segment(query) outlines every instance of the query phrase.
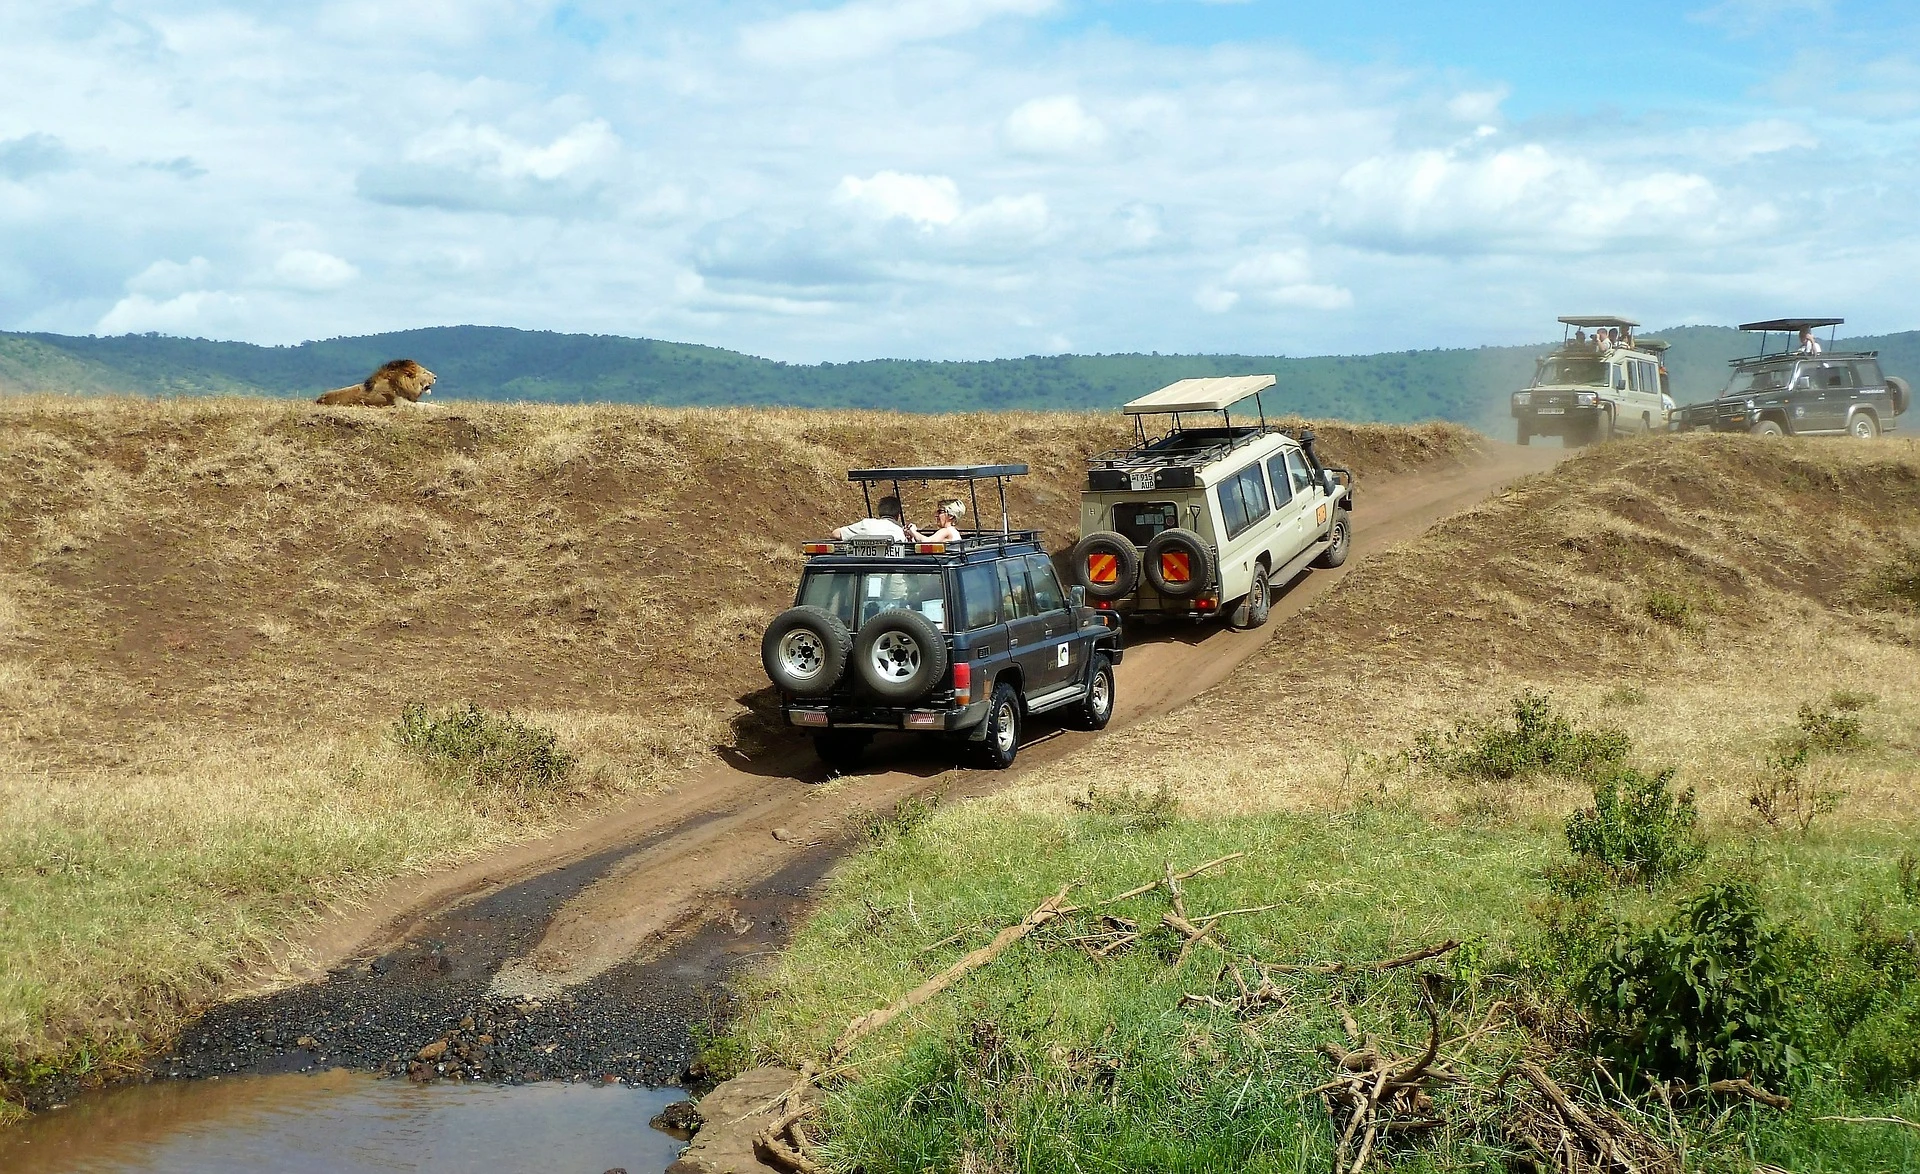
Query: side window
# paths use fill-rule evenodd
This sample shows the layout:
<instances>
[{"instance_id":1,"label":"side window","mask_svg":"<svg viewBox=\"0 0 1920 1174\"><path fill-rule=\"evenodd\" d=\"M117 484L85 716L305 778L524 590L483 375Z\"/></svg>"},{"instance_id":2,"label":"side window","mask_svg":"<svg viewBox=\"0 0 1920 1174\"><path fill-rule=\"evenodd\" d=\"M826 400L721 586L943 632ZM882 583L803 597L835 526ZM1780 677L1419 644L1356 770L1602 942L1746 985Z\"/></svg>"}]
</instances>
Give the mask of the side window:
<instances>
[{"instance_id":1,"label":"side window","mask_svg":"<svg viewBox=\"0 0 1920 1174\"><path fill-rule=\"evenodd\" d=\"M1864 388L1881 388L1884 384L1884 379L1876 361L1871 360L1857 361L1853 365L1857 386Z\"/></svg>"},{"instance_id":2,"label":"side window","mask_svg":"<svg viewBox=\"0 0 1920 1174\"><path fill-rule=\"evenodd\" d=\"M1001 617L1008 621L1035 615L1025 563L1017 559L1007 559L997 563L1002 598Z\"/></svg>"},{"instance_id":3,"label":"side window","mask_svg":"<svg viewBox=\"0 0 1920 1174\"><path fill-rule=\"evenodd\" d=\"M1640 364L1636 362L1624 364L1627 376L1627 389L1636 392L1642 390Z\"/></svg>"},{"instance_id":4,"label":"side window","mask_svg":"<svg viewBox=\"0 0 1920 1174\"><path fill-rule=\"evenodd\" d=\"M1237 476L1229 476L1218 483L1217 490L1221 513L1221 523L1226 533L1231 536L1245 530L1248 520L1246 506L1242 498L1240 481Z\"/></svg>"},{"instance_id":5,"label":"side window","mask_svg":"<svg viewBox=\"0 0 1920 1174\"><path fill-rule=\"evenodd\" d=\"M1000 615L1001 591L999 580L992 563L980 563L962 566L959 574L965 630L973 630L991 626L999 622Z\"/></svg>"},{"instance_id":6,"label":"side window","mask_svg":"<svg viewBox=\"0 0 1920 1174\"><path fill-rule=\"evenodd\" d=\"M1627 383L1626 364L1613 364L1611 368L1612 372L1612 387L1616 390L1625 390Z\"/></svg>"},{"instance_id":7,"label":"side window","mask_svg":"<svg viewBox=\"0 0 1920 1174\"><path fill-rule=\"evenodd\" d=\"M1827 389L1850 390L1854 388L1854 370L1850 364L1838 363L1824 364L1820 376L1820 385Z\"/></svg>"},{"instance_id":8,"label":"side window","mask_svg":"<svg viewBox=\"0 0 1920 1174\"><path fill-rule=\"evenodd\" d=\"M1285 505L1291 498L1292 492L1290 477L1287 471L1285 456L1277 455L1268 460L1267 465L1275 506Z\"/></svg>"},{"instance_id":9,"label":"side window","mask_svg":"<svg viewBox=\"0 0 1920 1174\"><path fill-rule=\"evenodd\" d=\"M1312 477L1302 453L1296 449L1290 449L1285 453L1288 471L1293 491L1299 493L1307 491L1312 484Z\"/></svg>"},{"instance_id":10,"label":"side window","mask_svg":"<svg viewBox=\"0 0 1920 1174\"><path fill-rule=\"evenodd\" d=\"M1265 480L1262 474L1260 462L1255 461L1241 470L1237 477L1241 486L1241 498L1246 511L1249 526L1267 517L1270 512Z\"/></svg>"},{"instance_id":11,"label":"side window","mask_svg":"<svg viewBox=\"0 0 1920 1174\"><path fill-rule=\"evenodd\" d=\"M1055 571L1049 559L1043 555L1029 555L1027 562L1036 610L1040 612L1056 611L1065 608L1067 604Z\"/></svg>"}]
</instances>

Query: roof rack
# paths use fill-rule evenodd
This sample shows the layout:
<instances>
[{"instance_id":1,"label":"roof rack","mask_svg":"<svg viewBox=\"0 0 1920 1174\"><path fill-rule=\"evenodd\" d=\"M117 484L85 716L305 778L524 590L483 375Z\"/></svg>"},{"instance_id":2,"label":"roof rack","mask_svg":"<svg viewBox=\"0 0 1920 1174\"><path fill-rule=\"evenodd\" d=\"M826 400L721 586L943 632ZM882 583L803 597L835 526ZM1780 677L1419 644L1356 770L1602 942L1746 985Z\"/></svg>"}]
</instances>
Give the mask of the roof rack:
<instances>
[{"instance_id":1,"label":"roof rack","mask_svg":"<svg viewBox=\"0 0 1920 1174\"><path fill-rule=\"evenodd\" d=\"M969 497L976 521L981 517L977 497L978 480L993 479L998 490L1002 524L1000 532L1003 536L1012 534L1006 500L1006 483L1009 478L1029 474L1029 466L1023 463L1001 464L893 467L849 470L848 479L861 485L868 518L874 516L871 487L879 483L891 483L894 497L898 499L900 482L963 481L967 483Z\"/></svg>"},{"instance_id":2,"label":"roof rack","mask_svg":"<svg viewBox=\"0 0 1920 1174\"><path fill-rule=\"evenodd\" d=\"M1010 545L1025 543L1039 545L1042 533L1034 529L974 530L962 531L961 539L945 542L897 541L881 538L822 539L802 544L802 552L809 555L842 555L895 558L919 554L965 554L983 550L998 550Z\"/></svg>"}]
</instances>

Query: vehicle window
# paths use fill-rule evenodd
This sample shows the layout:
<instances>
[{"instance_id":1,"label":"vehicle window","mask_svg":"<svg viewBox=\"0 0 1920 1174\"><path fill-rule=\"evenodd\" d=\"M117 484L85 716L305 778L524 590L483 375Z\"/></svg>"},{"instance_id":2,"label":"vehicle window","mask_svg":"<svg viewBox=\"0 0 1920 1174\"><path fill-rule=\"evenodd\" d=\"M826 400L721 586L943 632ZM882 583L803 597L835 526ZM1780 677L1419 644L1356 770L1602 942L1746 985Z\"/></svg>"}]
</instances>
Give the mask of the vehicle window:
<instances>
[{"instance_id":1,"label":"vehicle window","mask_svg":"<svg viewBox=\"0 0 1920 1174\"><path fill-rule=\"evenodd\" d=\"M1627 382L1626 364L1613 364L1612 369L1612 387L1616 390L1625 390Z\"/></svg>"},{"instance_id":2,"label":"vehicle window","mask_svg":"<svg viewBox=\"0 0 1920 1174\"><path fill-rule=\"evenodd\" d=\"M1244 530L1247 524L1247 509L1242 497L1240 481L1237 476L1229 476L1220 482L1217 489L1220 506L1222 525L1229 537Z\"/></svg>"},{"instance_id":3,"label":"vehicle window","mask_svg":"<svg viewBox=\"0 0 1920 1174\"><path fill-rule=\"evenodd\" d=\"M1290 449L1285 454L1288 471L1293 491L1297 493L1304 492L1311 487L1312 477L1302 453L1296 449Z\"/></svg>"},{"instance_id":4,"label":"vehicle window","mask_svg":"<svg viewBox=\"0 0 1920 1174\"><path fill-rule=\"evenodd\" d=\"M1822 389L1849 390L1854 389L1854 370L1851 364L1841 363L1822 364L1815 374L1815 386Z\"/></svg>"},{"instance_id":5,"label":"vehicle window","mask_svg":"<svg viewBox=\"0 0 1920 1174\"><path fill-rule=\"evenodd\" d=\"M1539 360L1534 386L1563 384L1584 385L1603 385L1607 382L1606 365L1597 358L1588 356L1562 356Z\"/></svg>"},{"instance_id":6,"label":"vehicle window","mask_svg":"<svg viewBox=\"0 0 1920 1174\"><path fill-rule=\"evenodd\" d=\"M1884 379L1877 363L1872 360L1858 361L1853 364L1855 376L1856 385L1863 388L1878 388L1884 385Z\"/></svg>"},{"instance_id":7,"label":"vehicle window","mask_svg":"<svg viewBox=\"0 0 1920 1174\"><path fill-rule=\"evenodd\" d=\"M1634 391L1641 391L1641 384L1640 365L1636 362L1621 365L1627 377L1626 388Z\"/></svg>"},{"instance_id":8,"label":"vehicle window","mask_svg":"<svg viewBox=\"0 0 1920 1174\"><path fill-rule=\"evenodd\" d=\"M1026 567L1023 561L1016 559L1007 559L997 563L1002 598L1001 611L1003 619L1012 620L1035 615Z\"/></svg>"},{"instance_id":9,"label":"vehicle window","mask_svg":"<svg viewBox=\"0 0 1920 1174\"><path fill-rule=\"evenodd\" d=\"M965 630L969 631L991 626L999 622L1001 595L999 580L992 563L978 563L964 566L959 571L960 591L964 610Z\"/></svg>"},{"instance_id":10,"label":"vehicle window","mask_svg":"<svg viewBox=\"0 0 1920 1174\"><path fill-rule=\"evenodd\" d=\"M1179 512L1177 506L1170 502L1122 503L1114 506L1114 529L1136 546L1143 547L1162 531L1179 527Z\"/></svg>"},{"instance_id":11,"label":"vehicle window","mask_svg":"<svg viewBox=\"0 0 1920 1174\"><path fill-rule=\"evenodd\" d=\"M1036 611L1043 612L1059 610L1067 606L1067 602L1054 569L1045 555L1029 555L1027 562Z\"/></svg>"},{"instance_id":12,"label":"vehicle window","mask_svg":"<svg viewBox=\"0 0 1920 1174\"><path fill-rule=\"evenodd\" d=\"M890 608L906 608L918 611L942 630L946 628L944 575L936 571L901 572L821 570L809 572L803 580L799 605L820 607L835 614L851 629L856 629L872 616Z\"/></svg>"},{"instance_id":13,"label":"vehicle window","mask_svg":"<svg viewBox=\"0 0 1920 1174\"><path fill-rule=\"evenodd\" d=\"M1737 372L1722 395L1733 396L1774 391L1786 386L1786 378L1790 369L1776 367Z\"/></svg>"},{"instance_id":14,"label":"vehicle window","mask_svg":"<svg viewBox=\"0 0 1920 1174\"><path fill-rule=\"evenodd\" d=\"M1276 455L1268 460L1267 465L1275 506L1285 505L1291 498L1292 494L1290 478L1286 468L1284 455Z\"/></svg>"}]
</instances>

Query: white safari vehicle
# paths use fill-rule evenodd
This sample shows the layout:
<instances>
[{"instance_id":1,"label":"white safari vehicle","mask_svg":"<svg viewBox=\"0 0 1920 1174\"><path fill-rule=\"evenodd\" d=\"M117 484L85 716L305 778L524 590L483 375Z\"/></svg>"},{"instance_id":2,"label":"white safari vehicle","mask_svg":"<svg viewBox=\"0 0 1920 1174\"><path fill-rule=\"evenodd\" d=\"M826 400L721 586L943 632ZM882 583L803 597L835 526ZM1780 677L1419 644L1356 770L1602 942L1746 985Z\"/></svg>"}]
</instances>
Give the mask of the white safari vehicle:
<instances>
[{"instance_id":1,"label":"white safari vehicle","mask_svg":"<svg viewBox=\"0 0 1920 1174\"><path fill-rule=\"evenodd\" d=\"M1527 446L1535 436L1560 436L1567 447L1604 441L1621 432L1667 431L1671 406L1664 357L1669 345L1663 340L1633 338L1638 322L1614 316L1561 316L1565 336L1560 347L1538 360L1533 384L1511 396L1511 413L1516 422L1516 443Z\"/></svg>"},{"instance_id":2,"label":"white safari vehicle","mask_svg":"<svg viewBox=\"0 0 1920 1174\"><path fill-rule=\"evenodd\" d=\"M1135 423L1135 443L1092 458L1081 505L1081 538L1072 552L1073 575L1096 608L1146 616L1223 617L1234 627L1251 628L1266 622L1273 592L1313 566L1333 568L1344 563L1350 544L1351 472L1319 463L1310 430L1291 435L1266 421L1260 392L1276 383L1272 374L1182 380L1128 403L1122 409ZM1242 422L1233 421L1233 408L1242 408Z\"/></svg>"}]
</instances>

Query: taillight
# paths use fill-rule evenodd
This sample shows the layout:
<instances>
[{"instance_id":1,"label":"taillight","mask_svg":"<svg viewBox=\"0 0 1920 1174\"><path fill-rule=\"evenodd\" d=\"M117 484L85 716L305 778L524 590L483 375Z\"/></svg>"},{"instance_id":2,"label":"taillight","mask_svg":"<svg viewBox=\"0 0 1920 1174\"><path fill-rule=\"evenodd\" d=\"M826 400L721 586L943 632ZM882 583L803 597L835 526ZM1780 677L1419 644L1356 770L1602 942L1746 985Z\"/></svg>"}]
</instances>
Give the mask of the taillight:
<instances>
[{"instance_id":1,"label":"taillight","mask_svg":"<svg viewBox=\"0 0 1920 1174\"><path fill-rule=\"evenodd\" d=\"M1190 559L1188 553L1175 551L1163 551L1159 557L1163 580L1170 583L1185 583L1191 580Z\"/></svg>"},{"instance_id":2,"label":"taillight","mask_svg":"<svg viewBox=\"0 0 1920 1174\"><path fill-rule=\"evenodd\" d=\"M944 554L947 548L945 543L921 543L916 545L915 549L917 554Z\"/></svg>"},{"instance_id":3,"label":"taillight","mask_svg":"<svg viewBox=\"0 0 1920 1174\"><path fill-rule=\"evenodd\" d=\"M1211 610L1217 607L1217 601L1211 597L1206 597L1198 600L1196 605L1198 610Z\"/></svg>"},{"instance_id":4,"label":"taillight","mask_svg":"<svg viewBox=\"0 0 1920 1174\"><path fill-rule=\"evenodd\" d=\"M802 552L809 555L827 554L833 552L834 548L831 543L808 543L801 546Z\"/></svg>"},{"instance_id":5,"label":"taillight","mask_svg":"<svg viewBox=\"0 0 1920 1174\"><path fill-rule=\"evenodd\" d=\"M1108 585L1115 583L1118 577L1117 562L1117 555L1109 553L1093 553L1087 559L1087 577L1089 583Z\"/></svg>"},{"instance_id":6,"label":"taillight","mask_svg":"<svg viewBox=\"0 0 1920 1174\"><path fill-rule=\"evenodd\" d=\"M956 704L965 705L970 702L971 690L971 667L969 663L961 662L953 666L953 682Z\"/></svg>"}]
</instances>

